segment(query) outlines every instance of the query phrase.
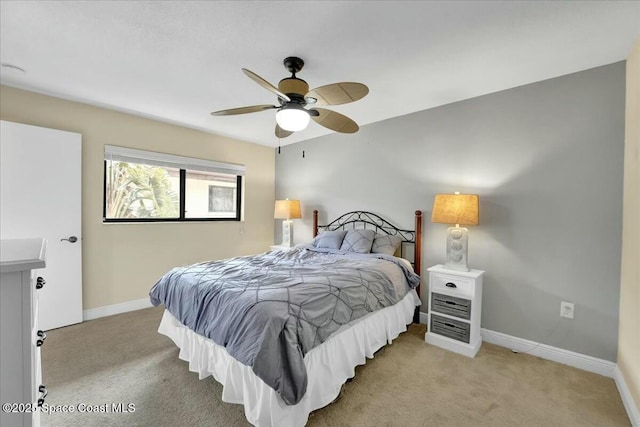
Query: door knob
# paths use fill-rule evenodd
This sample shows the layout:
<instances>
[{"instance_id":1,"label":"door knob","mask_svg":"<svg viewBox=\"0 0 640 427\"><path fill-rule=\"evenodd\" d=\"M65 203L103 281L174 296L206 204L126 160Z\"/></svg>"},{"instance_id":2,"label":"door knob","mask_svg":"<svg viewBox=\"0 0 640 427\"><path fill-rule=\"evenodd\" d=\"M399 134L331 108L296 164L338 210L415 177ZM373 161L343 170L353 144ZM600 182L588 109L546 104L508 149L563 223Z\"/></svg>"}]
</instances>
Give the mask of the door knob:
<instances>
[{"instance_id":1,"label":"door knob","mask_svg":"<svg viewBox=\"0 0 640 427\"><path fill-rule=\"evenodd\" d=\"M39 337L36 342L36 346L41 347L44 343L47 337L46 332L45 332L42 330L38 330L37 335Z\"/></svg>"},{"instance_id":2,"label":"door knob","mask_svg":"<svg viewBox=\"0 0 640 427\"><path fill-rule=\"evenodd\" d=\"M75 236L71 236L68 238L63 238L59 240L62 241L70 241L68 242L73 243L77 242L78 238Z\"/></svg>"}]
</instances>

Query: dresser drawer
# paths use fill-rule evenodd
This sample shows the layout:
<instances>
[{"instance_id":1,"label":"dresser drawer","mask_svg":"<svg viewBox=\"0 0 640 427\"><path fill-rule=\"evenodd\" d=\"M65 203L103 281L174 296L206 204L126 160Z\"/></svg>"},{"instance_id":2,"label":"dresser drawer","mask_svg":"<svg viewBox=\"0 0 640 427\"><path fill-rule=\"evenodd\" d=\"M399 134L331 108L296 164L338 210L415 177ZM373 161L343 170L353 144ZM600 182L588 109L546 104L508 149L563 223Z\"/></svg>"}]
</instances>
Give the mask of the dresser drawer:
<instances>
[{"instance_id":1,"label":"dresser drawer","mask_svg":"<svg viewBox=\"0 0 640 427\"><path fill-rule=\"evenodd\" d=\"M468 344L470 340L470 324L436 315L432 313L430 317L431 320L429 332L451 338Z\"/></svg>"},{"instance_id":2,"label":"dresser drawer","mask_svg":"<svg viewBox=\"0 0 640 427\"><path fill-rule=\"evenodd\" d=\"M456 297L444 294L440 294L432 291L431 296L431 309L433 312L437 312L457 317L462 319L469 320L471 316L471 308L472 304L471 300Z\"/></svg>"},{"instance_id":3,"label":"dresser drawer","mask_svg":"<svg viewBox=\"0 0 640 427\"><path fill-rule=\"evenodd\" d=\"M432 273L430 277L430 288L432 292L438 292L443 291L461 293L469 296L473 295L475 281L472 279L463 278L439 273Z\"/></svg>"}]
</instances>

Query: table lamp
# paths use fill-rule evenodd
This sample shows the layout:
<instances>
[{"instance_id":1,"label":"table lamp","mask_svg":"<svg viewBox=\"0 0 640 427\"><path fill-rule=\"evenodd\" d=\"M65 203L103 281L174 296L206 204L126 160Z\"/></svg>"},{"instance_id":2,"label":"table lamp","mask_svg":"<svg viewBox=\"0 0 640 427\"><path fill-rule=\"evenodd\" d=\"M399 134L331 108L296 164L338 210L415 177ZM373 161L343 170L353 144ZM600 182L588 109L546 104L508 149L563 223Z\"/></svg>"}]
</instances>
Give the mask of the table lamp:
<instances>
[{"instance_id":1,"label":"table lamp","mask_svg":"<svg viewBox=\"0 0 640 427\"><path fill-rule=\"evenodd\" d=\"M445 267L448 268L463 271L469 271L467 263L468 229L459 225L478 225L479 199L478 195L454 193L456 194L438 194L435 196L432 213L432 223L456 224L447 229L447 236L446 259Z\"/></svg>"},{"instance_id":2,"label":"table lamp","mask_svg":"<svg viewBox=\"0 0 640 427\"><path fill-rule=\"evenodd\" d=\"M287 199L283 200L275 200L275 206L274 219L283 219L282 226L282 241L281 246L288 247L292 247L293 237L293 232L292 219L300 219L301 217L300 200L292 200Z\"/></svg>"}]
</instances>

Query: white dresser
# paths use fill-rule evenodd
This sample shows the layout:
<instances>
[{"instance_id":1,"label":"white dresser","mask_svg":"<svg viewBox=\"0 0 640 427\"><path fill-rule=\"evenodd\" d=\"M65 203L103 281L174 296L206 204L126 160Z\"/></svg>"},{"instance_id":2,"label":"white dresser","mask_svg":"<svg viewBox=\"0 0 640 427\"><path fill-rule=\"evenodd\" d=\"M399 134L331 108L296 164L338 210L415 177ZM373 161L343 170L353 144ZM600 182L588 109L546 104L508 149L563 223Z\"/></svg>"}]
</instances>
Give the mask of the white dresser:
<instances>
[{"instance_id":1,"label":"white dresser","mask_svg":"<svg viewBox=\"0 0 640 427\"><path fill-rule=\"evenodd\" d=\"M38 292L45 284L43 277L34 277L34 269L45 268L45 240L41 238L1 240L0 255L0 403L3 407L0 411L0 426L40 426L40 416L38 407L42 405L47 392L41 381L40 349L46 338L46 334L38 328Z\"/></svg>"}]
</instances>

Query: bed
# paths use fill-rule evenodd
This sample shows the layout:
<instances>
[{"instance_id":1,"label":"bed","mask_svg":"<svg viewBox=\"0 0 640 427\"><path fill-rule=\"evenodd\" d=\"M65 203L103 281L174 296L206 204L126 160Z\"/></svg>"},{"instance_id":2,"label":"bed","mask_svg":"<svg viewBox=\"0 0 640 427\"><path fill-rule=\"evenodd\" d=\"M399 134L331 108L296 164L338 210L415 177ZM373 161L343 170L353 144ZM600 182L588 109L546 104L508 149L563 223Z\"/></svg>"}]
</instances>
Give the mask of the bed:
<instances>
[{"instance_id":1,"label":"bed","mask_svg":"<svg viewBox=\"0 0 640 427\"><path fill-rule=\"evenodd\" d=\"M222 401L244 405L246 420L257 426L304 426L311 412L329 404L338 397L343 384L355 375L355 367L366 362L379 349L397 337L416 318L419 299L421 231L421 211L415 211L415 230L403 230L371 212L356 211L345 214L325 225L319 225L317 209L313 215L313 242L288 250L195 264L170 270L151 288L150 297L153 304L166 306L158 331L171 338L180 349L179 355L201 379L210 375L223 385Z\"/></svg>"}]
</instances>

